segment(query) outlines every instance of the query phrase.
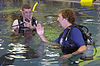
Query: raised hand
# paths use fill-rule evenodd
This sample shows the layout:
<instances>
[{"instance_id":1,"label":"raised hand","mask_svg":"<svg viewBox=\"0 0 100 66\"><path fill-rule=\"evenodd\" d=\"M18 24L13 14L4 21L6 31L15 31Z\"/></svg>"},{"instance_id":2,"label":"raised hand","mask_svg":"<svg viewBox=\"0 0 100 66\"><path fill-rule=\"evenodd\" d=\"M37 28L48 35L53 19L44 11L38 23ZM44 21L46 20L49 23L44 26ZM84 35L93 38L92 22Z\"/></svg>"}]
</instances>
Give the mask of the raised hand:
<instances>
[{"instance_id":1,"label":"raised hand","mask_svg":"<svg viewBox=\"0 0 100 66\"><path fill-rule=\"evenodd\" d=\"M37 24L36 30L38 35L41 36L43 36L44 32L44 27L41 26L41 24Z\"/></svg>"}]
</instances>

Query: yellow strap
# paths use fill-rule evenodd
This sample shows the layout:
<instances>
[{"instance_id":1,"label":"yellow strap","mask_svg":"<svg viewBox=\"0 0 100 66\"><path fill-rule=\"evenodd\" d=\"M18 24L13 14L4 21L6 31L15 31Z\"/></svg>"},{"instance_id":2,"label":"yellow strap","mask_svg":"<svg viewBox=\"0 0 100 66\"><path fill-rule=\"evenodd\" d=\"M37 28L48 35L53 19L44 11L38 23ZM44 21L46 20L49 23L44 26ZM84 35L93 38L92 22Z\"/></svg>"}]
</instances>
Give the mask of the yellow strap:
<instances>
[{"instance_id":1,"label":"yellow strap","mask_svg":"<svg viewBox=\"0 0 100 66\"><path fill-rule=\"evenodd\" d=\"M35 9L38 3L39 2L36 2L32 10L34 12Z\"/></svg>"}]
</instances>

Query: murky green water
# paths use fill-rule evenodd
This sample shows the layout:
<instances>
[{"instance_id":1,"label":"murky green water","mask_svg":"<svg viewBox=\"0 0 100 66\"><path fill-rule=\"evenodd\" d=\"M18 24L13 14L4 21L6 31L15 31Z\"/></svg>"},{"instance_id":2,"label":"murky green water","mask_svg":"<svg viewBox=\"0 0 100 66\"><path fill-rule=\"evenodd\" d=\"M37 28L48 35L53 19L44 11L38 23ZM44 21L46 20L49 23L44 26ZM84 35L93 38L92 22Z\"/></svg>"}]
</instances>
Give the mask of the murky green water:
<instances>
[{"instance_id":1,"label":"murky green water","mask_svg":"<svg viewBox=\"0 0 100 66\"><path fill-rule=\"evenodd\" d=\"M7 0L9 1L4 0L2 1L0 1L0 64L3 66L7 65L22 66L60 66L59 59L61 51L60 49L54 49L52 45L56 45L54 44L49 44L42 42L38 35L37 34L33 35L32 39L27 38L23 37L19 37L11 34L13 33L10 32L11 25L14 19L17 19L20 14L20 13L19 9L21 5L27 3L33 6L33 1L36 1L34 0L12 0L14 1ZM41 0L35 10L33 15L37 18L38 22L39 23L40 23L44 26L45 30L45 35L50 41L54 41L63 30L59 26L57 22L56 21L56 16L58 11L62 9L69 8L73 9L76 13L77 17L77 23L80 24L87 26L92 34L94 40L99 47L100 43L100 32L99 28L100 22L100 5L85 6L81 6L81 4L72 2L52 1L43 0L42 2ZM85 66L87 66L91 65L92 66L96 65L99 66L99 63L95 64L96 63L90 63ZM41 56L37 58L37 55Z\"/></svg>"}]
</instances>

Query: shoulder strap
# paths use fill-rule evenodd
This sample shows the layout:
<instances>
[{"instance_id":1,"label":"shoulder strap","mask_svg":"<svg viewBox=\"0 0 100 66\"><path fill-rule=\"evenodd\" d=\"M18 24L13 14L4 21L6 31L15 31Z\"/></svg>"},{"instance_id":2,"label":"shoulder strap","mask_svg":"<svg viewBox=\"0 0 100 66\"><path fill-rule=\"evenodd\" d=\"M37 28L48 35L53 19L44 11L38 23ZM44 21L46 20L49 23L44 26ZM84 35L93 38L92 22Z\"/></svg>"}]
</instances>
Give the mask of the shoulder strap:
<instances>
[{"instance_id":1,"label":"shoulder strap","mask_svg":"<svg viewBox=\"0 0 100 66\"><path fill-rule=\"evenodd\" d=\"M72 42L72 40L70 38L70 32L74 27L75 26L72 26L68 27L68 28L65 33L62 44L63 46L64 44L65 39L66 41L69 40L67 41Z\"/></svg>"},{"instance_id":2,"label":"shoulder strap","mask_svg":"<svg viewBox=\"0 0 100 66\"><path fill-rule=\"evenodd\" d=\"M63 38L62 37L62 36L64 32L61 33L58 38L59 42L57 43L60 43L62 46L68 33L70 29L67 29Z\"/></svg>"},{"instance_id":3,"label":"shoulder strap","mask_svg":"<svg viewBox=\"0 0 100 66\"><path fill-rule=\"evenodd\" d=\"M19 33L22 35L24 35L24 30L22 30L22 27L24 27L23 17L21 15L18 20L19 28Z\"/></svg>"},{"instance_id":4,"label":"shoulder strap","mask_svg":"<svg viewBox=\"0 0 100 66\"><path fill-rule=\"evenodd\" d=\"M32 17L32 26L35 26L33 25L37 26L36 19L35 17Z\"/></svg>"},{"instance_id":5,"label":"shoulder strap","mask_svg":"<svg viewBox=\"0 0 100 66\"><path fill-rule=\"evenodd\" d=\"M19 25L20 25L24 24L23 19L23 17L21 15L18 20Z\"/></svg>"}]
</instances>

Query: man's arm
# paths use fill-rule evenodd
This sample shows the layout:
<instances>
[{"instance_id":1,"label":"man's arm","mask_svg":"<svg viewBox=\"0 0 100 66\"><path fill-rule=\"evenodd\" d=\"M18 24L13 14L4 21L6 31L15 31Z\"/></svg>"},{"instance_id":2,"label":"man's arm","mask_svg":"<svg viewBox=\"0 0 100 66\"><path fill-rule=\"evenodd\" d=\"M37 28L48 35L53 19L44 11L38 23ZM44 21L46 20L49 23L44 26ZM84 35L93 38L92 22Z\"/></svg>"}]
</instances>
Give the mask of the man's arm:
<instances>
[{"instance_id":1,"label":"man's arm","mask_svg":"<svg viewBox=\"0 0 100 66\"><path fill-rule=\"evenodd\" d=\"M49 43L51 42L49 41L48 41L46 37L44 35L44 27L41 26L41 24L37 24L36 30L38 35L39 35L42 40L43 41Z\"/></svg>"},{"instance_id":2,"label":"man's arm","mask_svg":"<svg viewBox=\"0 0 100 66\"><path fill-rule=\"evenodd\" d=\"M76 55L82 53L84 53L87 49L86 45L81 46L77 51L76 51L72 53L72 55Z\"/></svg>"},{"instance_id":3,"label":"man's arm","mask_svg":"<svg viewBox=\"0 0 100 66\"><path fill-rule=\"evenodd\" d=\"M43 35L42 35L39 37L43 40L42 41L49 43L51 43L51 42L47 40L47 38Z\"/></svg>"},{"instance_id":4,"label":"man's arm","mask_svg":"<svg viewBox=\"0 0 100 66\"><path fill-rule=\"evenodd\" d=\"M74 55L81 54L79 53L84 53L87 49L86 45L81 46L77 51L76 51L70 54L63 55L61 58L64 59L70 58Z\"/></svg>"}]
</instances>

